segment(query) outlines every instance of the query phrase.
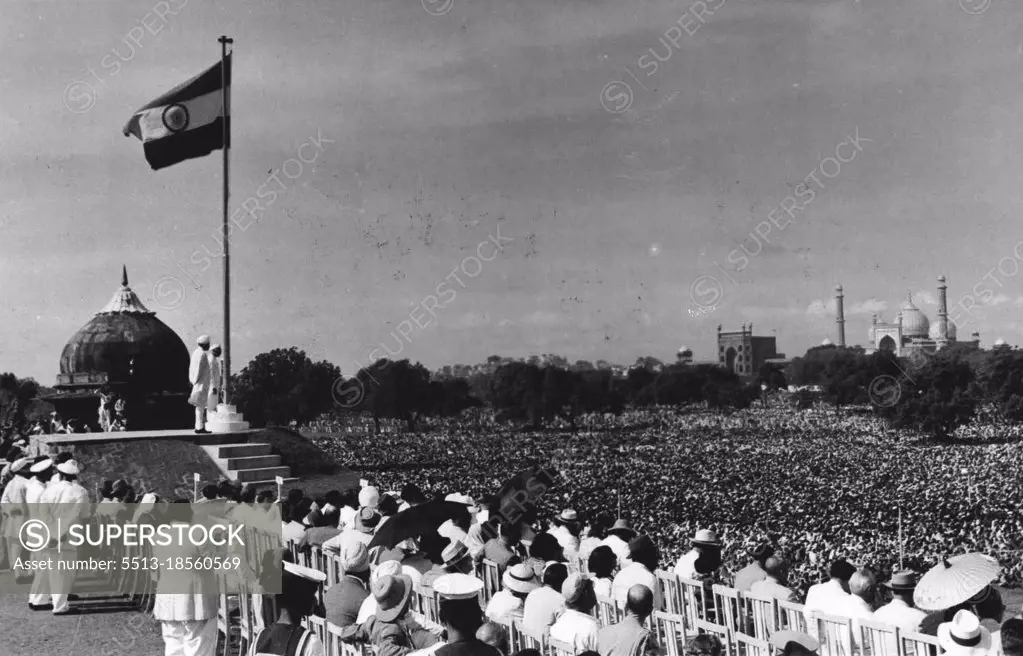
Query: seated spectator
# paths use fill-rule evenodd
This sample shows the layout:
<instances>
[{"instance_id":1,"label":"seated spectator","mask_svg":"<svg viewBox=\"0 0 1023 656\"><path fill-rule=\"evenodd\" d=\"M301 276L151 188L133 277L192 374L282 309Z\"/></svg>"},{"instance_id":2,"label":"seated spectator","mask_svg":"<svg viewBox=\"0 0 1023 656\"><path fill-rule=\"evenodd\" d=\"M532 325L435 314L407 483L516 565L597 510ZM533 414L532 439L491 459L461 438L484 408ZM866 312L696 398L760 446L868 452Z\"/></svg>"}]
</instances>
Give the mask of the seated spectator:
<instances>
[{"instance_id":1,"label":"seated spectator","mask_svg":"<svg viewBox=\"0 0 1023 656\"><path fill-rule=\"evenodd\" d=\"M481 626L477 631L476 636L477 640L496 649L503 656L507 656L509 652L509 638L508 633L505 627L492 621L488 621Z\"/></svg>"},{"instance_id":2,"label":"seated spectator","mask_svg":"<svg viewBox=\"0 0 1023 656\"><path fill-rule=\"evenodd\" d=\"M528 595L523 607L523 629L530 635L537 638L541 637L565 610L565 602L561 592L562 587L568 576L567 566L561 563L552 563L544 570L542 580L543 586L536 589Z\"/></svg>"},{"instance_id":3,"label":"seated spectator","mask_svg":"<svg viewBox=\"0 0 1023 656\"><path fill-rule=\"evenodd\" d=\"M615 570L617 566L617 559L611 548L605 545L600 545L593 549L588 558L587 567L590 576L593 580L595 593L599 597L611 598L611 589Z\"/></svg>"},{"instance_id":4,"label":"seated spectator","mask_svg":"<svg viewBox=\"0 0 1023 656\"><path fill-rule=\"evenodd\" d=\"M513 559L518 559L517 550L521 537L521 526L511 523L500 523L498 537L487 541L484 546L481 557L495 562L498 566L499 571L502 575L509 562Z\"/></svg>"},{"instance_id":5,"label":"seated spectator","mask_svg":"<svg viewBox=\"0 0 1023 656\"><path fill-rule=\"evenodd\" d=\"M775 631L770 637L769 642L781 656L816 656L820 647L819 641L810 635L790 630Z\"/></svg>"},{"instance_id":6,"label":"seated spectator","mask_svg":"<svg viewBox=\"0 0 1023 656\"><path fill-rule=\"evenodd\" d=\"M997 636L992 635L992 648L990 653L995 654L1001 654L1004 656L1023 656L1023 619L1016 618L1012 618L1005 621L1001 626Z\"/></svg>"},{"instance_id":7,"label":"seated spectator","mask_svg":"<svg viewBox=\"0 0 1023 656\"><path fill-rule=\"evenodd\" d=\"M758 581L751 586L750 592L760 595L766 595L776 599L792 602L797 601L797 595L787 585L788 563L782 558L778 556L772 556L765 561L764 569L767 576L764 580Z\"/></svg>"},{"instance_id":8,"label":"seated spectator","mask_svg":"<svg viewBox=\"0 0 1023 656\"><path fill-rule=\"evenodd\" d=\"M353 527L342 530L339 534L323 543L322 548L325 553L337 554L343 542L351 540L363 542L368 548L372 540L376 527L380 520L380 514L371 508L361 508L355 519Z\"/></svg>"},{"instance_id":9,"label":"seated spectator","mask_svg":"<svg viewBox=\"0 0 1023 656\"><path fill-rule=\"evenodd\" d=\"M951 621L943 623L938 627L937 634L939 645L945 656L987 656L990 652L992 641L990 631L982 625L979 618L968 610L959 610Z\"/></svg>"},{"instance_id":10,"label":"seated spectator","mask_svg":"<svg viewBox=\"0 0 1023 656\"><path fill-rule=\"evenodd\" d=\"M809 622L811 611L818 611L824 614L835 615L846 605L849 594L849 581L856 570L850 563L843 559L836 559L830 566L828 581L813 585L808 590L805 602L805 616Z\"/></svg>"},{"instance_id":11,"label":"seated spectator","mask_svg":"<svg viewBox=\"0 0 1023 656\"><path fill-rule=\"evenodd\" d=\"M908 571L893 574L892 579L883 585L892 591L892 598L891 602L877 609L874 613L875 620L898 628L903 631L914 632L919 631L922 622L926 616L924 612L914 607L913 593L916 586L916 578L914 573Z\"/></svg>"},{"instance_id":12,"label":"seated spectator","mask_svg":"<svg viewBox=\"0 0 1023 656\"><path fill-rule=\"evenodd\" d=\"M863 619L873 620L873 606L876 596L876 579L870 571L865 569L860 569L849 579L850 593L844 603L838 607L838 615L852 619L853 639L854 645L859 645L860 638L859 621Z\"/></svg>"},{"instance_id":13,"label":"seated spectator","mask_svg":"<svg viewBox=\"0 0 1023 656\"><path fill-rule=\"evenodd\" d=\"M756 547L751 554L753 562L741 570L735 575L734 580L733 587L741 592L745 592L750 591L752 585L757 582L766 579L768 575L764 568L767 561L770 557L774 555L774 549L770 543L762 543Z\"/></svg>"},{"instance_id":14,"label":"seated spectator","mask_svg":"<svg viewBox=\"0 0 1023 656\"><path fill-rule=\"evenodd\" d=\"M710 634L701 634L688 639L685 645L684 652L684 656L721 656L722 648L722 644L718 637Z\"/></svg>"},{"instance_id":15,"label":"seated spectator","mask_svg":"<svg viewBox=\"0 0 1023 656\"><path fill-rule=\"evenodd\" d=\"M532 568L524 564L519 564L508 568L502 577L502 589L494 594L487 606L485 613L486 617L492 621L503 623L508 623L514 614L521 612L524 602L530 593L539 587Z\"/></svg>"},{"instance_id":16,"label":"seated spectator","mask_svg":"<svg viewBox=\"0 0 1023 656\"><path fill-rule=\"evenodd\" d=\"M362 604L369 595L368 585L369 573L368 552L364 543L354 542L345 546L339 554L340 566L343 573L341 580L330 587L324 594L324 604L327 621L339 627L346 627L356 623Z\"/></svg>"},{"instance_id":17,"label":"seated spectator","mask_svg":"<svg viewBox=\"0 0 1023 656\"><path fill-rule=\"evenodd\" d=\"M539 533L534 539L529 549L529 559L525 562L532 566L537 576L541 576L547 564L551 562L565 562L564 552L556 537L548 533Z\"/></svg>"},{"instance_id":18,"label":"seated spectator","mask_svg":"<svg viewBox=\"0 0 1023 656\"><path fill-rule=\"evenodd\" d=\"M592 581L581 573L569 574L562 587L562 595L565 600L566 609L550 628L550 637L575 646L577 652L597 649L599 625L596 619L590 614L597 603Z\"/></svg>"},{"instance_id":19,"label":"seated spectator","mask_svg":"<svg viewBox=\"0 0 1023 656\"><path fill-rule=\"evenodd\" d=\"M598 651L601 656L639 656L656 651L656 646L651 639L650 631L644 626L653 611L653 593L646 585L634 585L627 593L624 618L616 624L601 628L598 633Z\"/></svg>"},{"instance_id":20,"label":"seated spectator","mask_svg":"<svg viewBox=\"0 0 1023 656\"><path fill-rule=\"evenodd\" d=\"M282 530L282 538L285 546L292 542L299 543L304 536L307 527L301 521L309 512L312 500L304 499L294 506L290 507L282 518L283 525Z\"/></svg>"},{"instance_id":21,"label":"seated spectator","mask_svg":"<svg viewBox=\"0 0 1023 656\"><path fill-rule=\"evenodd\" d=\"M607 535L601 543L610 547L616 556L620 567L624 568L628 564L629 556L629 542L634 539L637 535L636 531L632 529L628 521L623 519L618 519L607 532Z\"/></svg>"},{"instance_id":22,"label":"seated spectator","mask_svg":"<svg viewBox=\"0 0 1023 656\"><path fill-rule=\"evenodd\" d=\"M403 575L382 577L373 585L372 592L377 604L377 610L374 616L364 623L351 625L342 630L340 637L342 641L350 643L367 643L375 646L378 656L405 656L409 652L430 647L439 642L438 638L418 624L409 614L413 584L409 577Z\"/></svg>"},{"instance_id":23,"label":"seated spectator","mask_svg":"<svg viewBox=\"0 0 1023 656\"><path fill-rule=\"evenodd\" d=\"M612 599L618 604L623 606L626 601L628 591L632 586L638 584L645 585L652 590L654 597L654 610L663 610L663 599L654 573L658 566L659 558L659 552L655 544L646 536L639 536L630 542L630 564L623 568L615 577L612 584Z\"/></svg>"}]
</instances>

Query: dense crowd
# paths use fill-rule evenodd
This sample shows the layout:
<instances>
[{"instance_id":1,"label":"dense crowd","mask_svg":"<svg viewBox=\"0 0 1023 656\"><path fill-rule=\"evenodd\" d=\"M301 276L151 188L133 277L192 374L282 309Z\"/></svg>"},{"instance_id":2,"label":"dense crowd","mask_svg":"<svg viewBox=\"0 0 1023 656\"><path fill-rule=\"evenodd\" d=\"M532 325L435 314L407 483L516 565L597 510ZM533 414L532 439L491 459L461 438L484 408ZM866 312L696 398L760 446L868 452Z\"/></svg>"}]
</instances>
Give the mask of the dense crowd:
<instances>
[{"instance_id":1,"label":"dense crowd","mask_svg":"<svg viewBox=\"0 0 1023 656\"><path fill-rule=\"evenodd\" d=\"M792 562L790 584L803 590L820 580L827 564L839 555L886 576L904 559L904 567L921 572L941 557L971 551L987 553L1002 561L1002 585L1019 586L1023 581L1023 529L1021 477L1023 446L1012 442L933 444L906 433L890 430L871 415L821 409L806 411L758 407L726 416L693 409L670 408L584 417L579 432L497 430L484 424L437 423L422 432L348 433L343 426L318 425L336 435L316 438L319 445L341 463L373 480L382 489L399 489L408 482L434 493L462 492L477 498L495 491L504 480L534 464L554 466L563 478L538 504L541 522L570 506L593 523L605 525L619 514L657 542L667 567L688 548L687 537L699 529L712 528L725 540L724 569L733 571L743 565L751 547L767 538L784 547ZM959 431L967 437L990 438L990 427L977 422Z\"/></svg>"}]
</instances>

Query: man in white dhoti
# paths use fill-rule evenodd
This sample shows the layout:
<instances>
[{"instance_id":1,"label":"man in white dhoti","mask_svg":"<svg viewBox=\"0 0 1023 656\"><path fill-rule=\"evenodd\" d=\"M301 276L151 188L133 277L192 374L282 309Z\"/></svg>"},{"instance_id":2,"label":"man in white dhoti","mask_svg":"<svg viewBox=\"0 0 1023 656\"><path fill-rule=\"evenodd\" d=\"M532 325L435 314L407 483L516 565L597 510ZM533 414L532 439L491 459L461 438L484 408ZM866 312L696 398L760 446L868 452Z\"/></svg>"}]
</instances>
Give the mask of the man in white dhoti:
<instances>
[{"instance_id":1,"label":"man in white dhoti","mask_svg":"<svg viewBox=\"0 0 1023 656\"><path fill-rule=\"evenodd\" d=\"M202 334L197 340L198 347L193 351L190 364L189 377L192 389L189 399L189 403L195 406L195 433L200 434L210 433L205 428L207 407L210 390L211 376L209 357L207 352L210 346L210 337Z\"/></svg>"},{"instance_id":2,"label":"man in white dhoti","mask_svg":"<svg viewBox=\"0 0 1023 656\"><path fill-rule=\"evenodd\" d=\"M209 352L210 374L210 387L207 404L207 408L215 412L217 407L220 402L220 395L222 388L222 347L218 344L213 344Z\"/></svg>"},{"instance_id":3,"label":"man in white dhoti","mask_svg":"<svg viewBox=\"0 0 1023 656\"><path fill-rule=\"evenodd\" d=\"M48 590L54 616L70 614L69 596L73 588L77 571L72 567L61 569L56 561L72 562L77 560L77 549L68 545L66 539L71 526L88 518L90 510L88 491L76 481L80 468L76 460L68 460L55 466L56 473L53 482L42 494L39 502L42 507L42 511L48 515L47 522L51 528L53 539L64 544L59 554L53 548L46 552L54 559L53 568L46 571L48 582ZM58 535L55 530L60 526L62 534Z\"/></svg>"}]
</instances>

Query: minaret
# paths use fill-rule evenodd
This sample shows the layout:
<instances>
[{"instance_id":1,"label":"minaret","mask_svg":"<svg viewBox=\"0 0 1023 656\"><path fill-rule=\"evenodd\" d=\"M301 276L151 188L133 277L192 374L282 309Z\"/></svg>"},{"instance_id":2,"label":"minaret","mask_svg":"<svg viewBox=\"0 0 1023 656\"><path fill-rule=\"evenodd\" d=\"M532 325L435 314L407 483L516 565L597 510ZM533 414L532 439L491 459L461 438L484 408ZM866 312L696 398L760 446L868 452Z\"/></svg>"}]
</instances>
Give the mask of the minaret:
<instances>
[{"instance_id":1,"label":"minaret","mask_svg":"<svg viewBox=\"0 0 1023 656\"><path fill-rule=\"evenodd\" d=\"M938 278L938 337L936 341L936 345L939 349L946 345L948 341L948 326L946 289L947 291L946 279L942 274Z\"/></svg>"},{"instance_id":2,"label":"minaret","mask_svg":"<svg viewBox=\"0 0 1023 656\"><path fill-rule=\"evenodd\" d=\"M845 347L844 306L844 298L842 285L838 284L835 289L836 295L836 317L838 344L839 347Z\"/></svg>"}]
</instances>

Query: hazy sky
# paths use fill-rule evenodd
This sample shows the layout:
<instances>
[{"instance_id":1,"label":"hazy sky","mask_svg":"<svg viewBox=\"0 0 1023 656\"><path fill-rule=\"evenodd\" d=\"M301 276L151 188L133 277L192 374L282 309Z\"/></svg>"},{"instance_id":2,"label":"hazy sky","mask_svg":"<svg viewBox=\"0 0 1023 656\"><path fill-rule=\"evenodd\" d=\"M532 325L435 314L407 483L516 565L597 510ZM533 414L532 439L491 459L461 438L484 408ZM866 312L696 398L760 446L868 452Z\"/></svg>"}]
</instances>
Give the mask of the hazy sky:
<instances>
[{"instance_id":1,"label":"hazy sky","mask_svg":"<svg viewBox=\"0 0 1023 656\"><path fill-rule=\"evenodd\" d=\"M845 286L848 343L865 343L872 310L889 320L910 290L933 321L935 276L948 275L950 306L966 294L984 297L960 332L980 331L984 341L1023 339L1023 279L1012 251L1023 235L1013 219L1021 215L1020 71L1023 66L1023 5L1002 0L742 0L609 2L605 0L292 0L39 2L4 0L0 16L0 368L53 383L62 346L114 294L125 263L134 289L190 346L199 331L222 337L222 259L215 258L222 206L220 153L153 173L144 161L141 144L120 134L132 111L218 60L220 33L234 37L232 209L278 172L277 197L232 243L233 370L270 348L295 345L352 373L381 342L398 352L392 332L413 313L426 328L412 324L399 355L433 366L544 352L627 363L646 353L667 359L684 343L701 359L714 357L716 326L752 321L757 334L777 334L780 349L793 356L835 333L828 303L837 282ZM788 196L806 198L815 198L789 215L778 209ZM435 317L414 307L439 296ZM483 245L492 236L504 251Z\"/></svg>"}]
</instances>

